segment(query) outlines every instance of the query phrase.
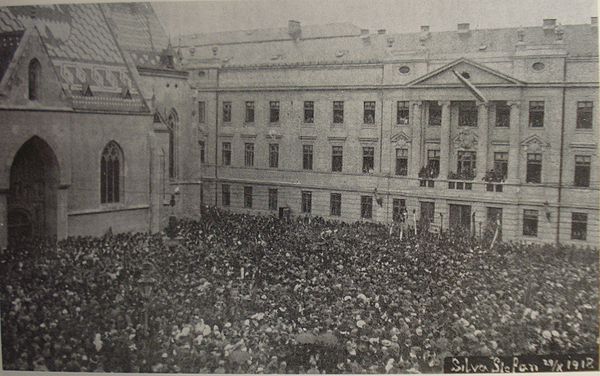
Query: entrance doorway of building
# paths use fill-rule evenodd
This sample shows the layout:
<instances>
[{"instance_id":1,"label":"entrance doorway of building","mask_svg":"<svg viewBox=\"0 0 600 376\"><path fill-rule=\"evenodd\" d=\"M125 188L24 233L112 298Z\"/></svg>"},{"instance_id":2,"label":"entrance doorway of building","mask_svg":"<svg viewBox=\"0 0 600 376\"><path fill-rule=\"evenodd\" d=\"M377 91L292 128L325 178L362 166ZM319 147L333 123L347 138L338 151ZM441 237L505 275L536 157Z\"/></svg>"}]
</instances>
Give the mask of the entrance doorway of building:
<instances>
[{"instance_id":1,"label":"entrance doorway of building","mask_svg":"<svg viewBox=\"0 0 600 376\"><path fill-rule=\"evenodd\" d=\"M470 231L471 221L471 205L463 205L449 204L449 225L450 229L468 232Z\"/></svg>"},{"instance_id":2,"label":"entrance doorway of building","mask_svg":"<svg viewBox=\"0 0 600 376\"><path fill-rule=\"evenodd\" d=\"M49 145L39 137L33 137L22 146L15 155L10 171L10 180L9 193L7 198L8 214L8 237L9 243L14 243L24 238L39 237L55 237L57 233L57 212L58 164L56 156Z\"/></svg>"}]
</instances>

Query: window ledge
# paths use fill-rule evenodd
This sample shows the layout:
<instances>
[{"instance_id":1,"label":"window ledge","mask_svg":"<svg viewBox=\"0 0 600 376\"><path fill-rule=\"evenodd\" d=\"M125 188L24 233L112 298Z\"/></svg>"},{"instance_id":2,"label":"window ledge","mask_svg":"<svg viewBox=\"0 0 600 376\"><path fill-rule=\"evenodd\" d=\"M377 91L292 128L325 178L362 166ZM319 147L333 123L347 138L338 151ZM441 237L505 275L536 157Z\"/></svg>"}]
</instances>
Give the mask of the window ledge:
<instances>
[{"instance_id":1,"label":"window ledge","mask_svg":"<svg viewBox=\"0 0 600 376\"><path fill-rule=\"evenodd\" d=\"M368 128L372 128L376 127L376 124L374 123L364 123L363 122L362 127Z\"/></svg>"},{"instance_id":2,"label":"window ledge","mask_svg":"<svg viewBox=\"0 0 600 376\"><path fill-rule=\"evenodd\" d=\"M282 125L278 122L270 122L269 125L271 127L279 127Z\"/></svg>"},{"instance_id":3,"label":"window ledge","mask_svg":"<svg viewBox=\"0 0 600 376\"><path fill-rule=\"evenodd\" d=\"M314 128L315 126L315 124L313 123L309 123L303 122L301 126L303 127L307 127Z\"/></svg>"},{"instance_id":4,"label":"window ledge","mask_svg":"<svg viewBox=\"0 0 600 376\"><path fill-rule=\"evenodd\" d=\"M406 124L400 123L396 123L395 126L400 127L410 126L410 123L404 123Z\"/></svg>"},{"instance_id":5,"label":"window ledge","mask_svg":"<svg viewBox=\"0 0 600 376\"><path fill-rule=\"evenodd\" d=\"M576 128L575 131L575 133L593 133L593 128Z\"/></svg>"},{"instance_id":6,"label":"window ledge","mask_svg":"<svg viewBox=\"0 0 600 376\"><path fill-rule=\"evenodd\" d=\"M331 123L331 127L334 128L342 128L344 127L344 123Z\"/></svg>"}]
</instances>

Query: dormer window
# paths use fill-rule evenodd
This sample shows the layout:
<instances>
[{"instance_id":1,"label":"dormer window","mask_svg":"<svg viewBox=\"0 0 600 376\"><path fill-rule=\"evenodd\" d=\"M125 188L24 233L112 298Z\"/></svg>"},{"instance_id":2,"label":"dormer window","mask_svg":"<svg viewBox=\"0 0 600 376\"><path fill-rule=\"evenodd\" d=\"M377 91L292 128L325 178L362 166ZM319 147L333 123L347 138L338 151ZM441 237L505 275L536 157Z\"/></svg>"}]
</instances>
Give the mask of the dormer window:
<instances>
[{"instance_id":1,"label":"dormer window","mask_svg":"<svg viewBox=\"0 0 600 376\"><path fill-rule=\"evenodd\" d=\"M40 92L41 74L41 65L39 61L35 58L30 61L28 71L28 96L29 100L33 101L39 99L40 95L39 90Z\"/></svg>"}]
</instances>

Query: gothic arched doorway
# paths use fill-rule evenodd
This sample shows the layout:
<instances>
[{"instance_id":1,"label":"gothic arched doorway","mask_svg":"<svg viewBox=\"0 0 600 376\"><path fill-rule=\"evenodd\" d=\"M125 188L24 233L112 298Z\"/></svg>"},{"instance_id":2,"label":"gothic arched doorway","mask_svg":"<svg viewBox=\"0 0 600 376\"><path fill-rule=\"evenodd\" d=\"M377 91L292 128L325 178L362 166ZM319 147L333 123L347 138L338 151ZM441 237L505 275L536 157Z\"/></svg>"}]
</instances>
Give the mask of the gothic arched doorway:
<instances>
[{"instance_id":1,"label":"gothic arched doorway","mask_svg":"<svg viewBox=\"0 0 600 376\"><path fill-rule=\"evenodd\" d=\"M23 237L55 237L57 233L57 196L59 168L56 156L50 146L39 137L32 137L19 149L14 158L10 171L10 187L7 199L8 209L8 236L9 242L17 241Z\"/></svg>"}]
</instances>

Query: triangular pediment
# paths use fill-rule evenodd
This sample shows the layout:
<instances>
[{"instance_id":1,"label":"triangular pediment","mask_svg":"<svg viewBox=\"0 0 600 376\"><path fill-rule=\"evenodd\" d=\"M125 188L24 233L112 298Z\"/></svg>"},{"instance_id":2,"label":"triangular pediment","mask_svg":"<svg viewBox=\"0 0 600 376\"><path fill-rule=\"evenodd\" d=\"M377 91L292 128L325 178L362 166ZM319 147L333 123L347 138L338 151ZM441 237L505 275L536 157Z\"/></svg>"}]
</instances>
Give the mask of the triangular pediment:
<instances>
[{"instance_id":1,"label":"triangular pediment","mask_svg":"<svg viewBox=\"0 0 600 376\"><path fill-rule=\"evenodd\" d=\"M546 148L550 147L550 143L547 142L537 135L531 135L523 140L521 143L521 146L530 152L539 152Z\"/></svg>"},{"instance_id":2,"label":"triangular pediment","mask_svg":"<svg viewBox=\"0 0 600 376\"><path fill-rule=\"evenodd\" d=\"M3 75L0 82L0 98L3 106L30 107L34 108L45 107L72 108L68 97L68 93L61 84L57 74L56 69L51 60L36 28L32 27L25 30ZM35 100L30 99L29 90L30 65L35 59L39 68Z\"/></svg>"},{"instance_id":3,"label":"triangular pediment","mask_svg":"<svg viewBox=\"0 0 600 376\"><path fill-rule=\"evenodd\" d=\"M395 133L390 139L391 143L407 143L411 141L411 138L403 131L402 131Z\"/></svg>"},{"instance_id":4,"label":"triangular pediment","mask_svg":"<svg viewBox=\"0 0 600 376\"><path fill-rule=\"evenodd\" d=\"M486 66L464 58L462 58L439 68L425 75L420 77L408 84L408 86L444 86L463 85L460 80L456 77L455 72L461 75L471 83L476 86L494 86L498 85L505 86L520 86L524 83L509 76Z\"/></svg>"}]
</instances>

